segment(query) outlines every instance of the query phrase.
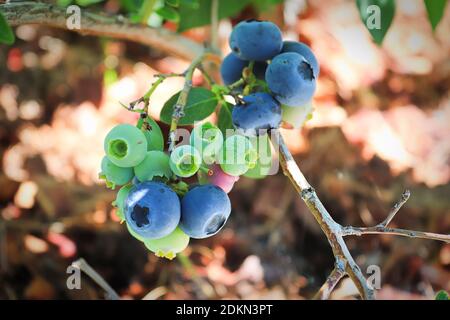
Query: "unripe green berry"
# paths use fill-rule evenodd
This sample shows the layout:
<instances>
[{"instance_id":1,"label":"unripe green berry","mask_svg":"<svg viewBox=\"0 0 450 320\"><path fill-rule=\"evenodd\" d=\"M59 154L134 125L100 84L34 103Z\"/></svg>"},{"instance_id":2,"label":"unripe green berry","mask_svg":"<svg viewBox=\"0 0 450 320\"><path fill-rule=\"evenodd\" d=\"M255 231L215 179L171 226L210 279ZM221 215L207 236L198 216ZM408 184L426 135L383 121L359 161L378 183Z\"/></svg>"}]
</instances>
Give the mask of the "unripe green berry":
<instances>
[{"instance_id":1,"label":"unripe green berry","mask_svg":"<svg viewBox=\"0 0 450 320\"><path fill-rule=\"evenodd\" d=\"M117 207L117 215L120 219L121 221L125 220L124 214L123 212L124 206L124 202L130 191L133 186L132 184L128 184L122 187L121 187L117 194L116 198L113 202L112 205L116 207Z\"/></svg>"},{"instance_id":2,"label":"unripe green berry","mask_svg":"<svg viewBox=\"0 0 450 320\"><path fill-rule=\"evenodd\" d=\"M258 158L257 162L254 168L249 169L243 176L254 179L261 179L266 177L270 172L272 165L272 155L271 144L270 140L269 135L263 135L256 137L251 137L250 140L253 146L257 146Z\"/></svg>"},{"instance_id":3,"label":"unripe green berry","mask_svg":"<svg viewBox=\"0 0 450 320\"><path fill-rule=\"evenodd\" d=\"M217 155L221 148L223 143L223 135L219 128L208 122L201 125L195 126L191 133L190 140L190 144L196 148L200 153L204 162L208 165L212 164L215 160L216 155Z\"/></svg>"},{"instance_id":4,"label":"unripe green berry","mask_svg":"<svg viewBox=\"0 0 450 320\"><path fill-rule=\"evenodd\" d=\"M312 100L303 106L299 107L292 107L284 105L281 106L282 112L282 121L283 121L291 126L296 129L301 128L306 121L312 118L313 107Z\"/></svg>"},{"instance_id":5,"label":"unripe green berry","mask_svg":"<svg viewBox=\"0 0 450 320\"><path fill-rule=\"evenodd\" d=\"M172 176L172 172L169 163L169 156L163 152L154 150L152 151L148 151L145 158L141 163L134 167L134 171L135 175L140 182L149 181L156 177L163 177L168 179Z\"/></svg>"},{"instance_id":6,"label":"unripe green berry","mask_svg":"<svg viewBox=\"0 0 450 320\"><path fill-rule=\"evenodd\" d=\"M234 176L239 176L245 174L250 169L255 167L258 156L257 151L247 137L235 134L226 139L218 155L217 160L223 171L228 174Z\"/></svg>"},{"instance_id":7,"label":"unripe green berry","mask_svg":"<svg viewBox=\"0 0 450 320\"><path fill-rule=\"evenodd\" d=\"M147 150L149 151L153 150L162 151L164 150L164 138L161 130L159 126L156 121L149 116L147 116L145 120L149 128L141 129L144 124L144 118L139 118L138 122L137 127L142 130L146 138L147 142Z\"/></svg>"},{"instance_id":8,"label":"unripe green berry","mask_svg":"<svg viewBox=\"0 0 450 320\"><path fill-rule=\"evenodd\" d=\"M133 236L136 239L142 242L146 241L148 239L145 239L145 238L138 234L130 227L128 223L126 223L126 224L128 231L132 237Z\"/></svg>"},{"instance_id":9,"label":"unripe green berry","mask_svg":"<svg viewBox=\"0 0 450 320\"><path fill-rule=\"evenodd\" d=\"M115 189L115 185L122 185L126 184L131 181L134 175L132 168L128 168L120 167L114 164L109 158L105 156L102 160L101 165L101 171L99 175L100 178L105 180L108 188Z\"/></svg>"},{"instance_id":10,"label":"unripe green berry","mask_svg":"<svg viewBox=\"0 0 450 320\"><path fill-rule=\"evenodd\" d=\"M163 257L171 260L171 259L175 258L176 254L184 250L188 245L190 239L178 226L172 233L162 238L158 239L152 239L144 241L145 246L151 251L155 253L159 257Z\"/></svg>"},{"instance_id":11,"label":"unripe green berry","mask_svg":"<svg viewBox=\"0 0 450 320\"><path fill-rule=\"evenodd\" d=\"M128 124L120 124L113 128L106 137L104 143L104 149L107 156L114 164L120 167L132 167L138 165L145 157L147 149L147 141L143 132L136 127Z\"/></svg>"},{"instance_id":12,"label":"unripe green berry","mask_svg":"<svg viewBox=\"0 0 450 320\"><path fill-rule=\"evenodd\" d=\"M202 161L200 153L193 146L189 145L185 145L177 147L173 150L170 159L170 168L177 176L182 177L189 177L194 175L199 169L201 165Z\"/></svg>"}]
</instances>

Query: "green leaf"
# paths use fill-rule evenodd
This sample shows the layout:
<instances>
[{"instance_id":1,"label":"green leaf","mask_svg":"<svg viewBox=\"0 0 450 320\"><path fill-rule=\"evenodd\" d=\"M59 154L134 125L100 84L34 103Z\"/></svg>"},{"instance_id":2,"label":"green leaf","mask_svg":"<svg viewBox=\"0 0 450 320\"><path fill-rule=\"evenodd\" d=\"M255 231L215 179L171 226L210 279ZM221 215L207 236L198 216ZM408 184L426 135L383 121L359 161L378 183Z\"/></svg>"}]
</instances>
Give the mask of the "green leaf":
<instances>
[{"instance_id":1,"label":"green leaf","mask_svg":"<svg viewBox=\"0 0 450 320\"><path fill-rule=\"evenodd\" d=\"M180 22L178 26L178 31L181 32L192 28L210 24L211 22L211 8L212 0L198 0L199 5L195 8L189 5L186 5L185 1L180 1L179 12L181 17ZM249 4L253 0L229 0L223 1L219 1L219 11L218 15L219 19L220 19L236 15L238 13Z\"/></svg>"},{"instance_id":2,"label":"green leaf","mask_svg":"<svg viewBox=\"0 0 450 320\"><path fill-rule=\"evenodd\" d=\"M204 88L199 87L191 88L186 106L184 108L184 116L180 118L178 124L181 125L189 125L194 124L195 121L199 121L204 119L214 112L217 104L217 98L214 93ZM165 103L160 115L161 121L167 124L171 123L172 116L174 107L178 99L180 92L174 95Z\"/></svg>"},{"instance_id":3,"label":"green leaf","mask_svg":"<svg viewBox=\"0 0 450 320\"><path fill-rule=\"evenodd\" d=\"M258 12L264 12L270 10L268 9L272 9L272 7L283 2L285 0L252 0L252 6L258 10Z\"/></svg>"},{"instance_id":4,"label":"green leaf","mask_svg":"<svg viewBox=\"0 0 450 320\"><path fill-rule=\"evenodd\" d=\"M380 46L392 22L393 18L395 14L395 0L356 0L361 19L368 30L377 44Z\"/></svg>"},{"instance_id":5,"label":"green leaf","mask_svg":"<svg viewBox=\"0 0 450 320\"><path fill-rule=\"evenodd\" d=\"M178 7L180 2L179 0L165 0L165 3L169 5L174 7Z\"/></svg>"},{"instance_id":6,"label":"green leaf","mask_svg":"<svg viewBox=\"0 0 450 320\"><path fill-rule=\"evenodd\" d=\"M103 0L76 0L76 3L81 6L85 7L91 5L99 3L105 1Z\"/></svg>"},{"instance_id":7,"label":"green leaf","mask_svg":"<svg viewBox=\"0 0 450 320\"><path fill-rule=\"evenodd\" d=\"M180 18L178 11L173 8L168 6L164 6L156 10L155 12L163 18L167 20L175 22L179 22Z\"/></svg>"},{"instance_id":8,"label":"green leaf","mask_svg":"<svg viewBox=\"0 0 450 320\"><path fill-rule=\"evenodd\" d=\"M138 12L141 7L143 3L143 0L120 0L120 4L126 11L131 12Z\"/></svg>"},{"instance_id":9,"label":"green leaf","mask_svg":"<svg viewBox=\"0 0 450 320\"><path fill-rule=\"evenodd\" d=\"M440 291L436 294L435 300L448 300L450 299L448 293L446 291L442 290Z\"/></svg>"},{"instance_id":10,"label":"green leaf","mask_svg":"<svg viewBox=\"0 0 450 320\"><path fill-rule=\"evenodd\" d=\"M4 43L8 45L12 45L14 43L15 39L14 33L4 17L0 11L0 43Z\"/></svg>"},{"instance_id":11,"label":"green leaf","mask_svg":"<svg viewBox=\"0 0 450 320\"><path fill-rule=\"evenodd\" d=\"M181 4L188 7L193 9L197 9L198 8L200 4L199 5L199 0L180 0L180 4Z\"/></svg>"},{"instance_id":12,"label":"green leaf","mask_svg":"<svg viewBox=\"0 0 450 320\"><path fill-rule=\"evenodd\" d=\"M58 6L66 7L70 5L71 3L72 5L73 0L58 0L57 3Z\"/></svg>"},{"instance_id":13,"label":"green leaf","mask_svg":"<svg viewBox=\"0 0 450 320\"><path fill-rule=\"evenodd\" d=\"M229 129L234 129L234 127L232 123L232 116L231 114L233 107L232 105L226 102L225 102L221 105L218 117L218 127L221 131L225 138L226 134L226 130Z\"/></svg>"},{"instance_id":14,"label":"green leaf","mask_svg":"<svg viewBox=\"0 0 450 320\"><path fill-rule=\"evenodd\" d=\"M447 2L447 0L424 0L426 8L428 14L428 18L431 24L433 30L436 30L435 29L441 20L443 16L445 7Z\"/></svg>"}]
</instances>

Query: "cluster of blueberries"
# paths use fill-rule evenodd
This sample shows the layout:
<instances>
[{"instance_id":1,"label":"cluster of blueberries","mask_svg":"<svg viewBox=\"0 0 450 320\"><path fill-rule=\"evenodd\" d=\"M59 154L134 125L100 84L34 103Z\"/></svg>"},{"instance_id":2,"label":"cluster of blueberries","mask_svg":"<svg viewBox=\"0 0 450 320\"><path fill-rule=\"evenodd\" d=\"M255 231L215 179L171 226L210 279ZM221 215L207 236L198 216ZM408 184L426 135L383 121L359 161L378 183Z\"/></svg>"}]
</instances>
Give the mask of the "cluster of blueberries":
<instances>
[{"instance_id":1,"label":"cluster of blueberries","mask_svg":"<svg viewBox=\"0 0 450 320\"><path fill-rule=\"evenodd\" d=\"M227 194L231 189L238 178L236 174L247 170L252 164L245 155L238 157L237 148L233 148L234 138L224 140L222 133L218 128L210 123L205 123L194 128L190 137L190 144L178 146L168 155L164 150L164 141L159 125L148 117L142 124L141 119L137 126L122 124L115 126L107 135L104 142L105 156L102 161L100 177L106 181L106 185L113 189L118 185L122 186L118 192L113 205L117 207L117 213L121 221L125 221L131 235L144 243L146 247L158 256L171 259L187 247L190 238L202 239L214 235L223 227L231 212L231 204ZM217 162L218 157L225 157L230 151L234 153L233 161L223 161L223 168L234 175L227 174ZM198 183L189 186L180 180L198 174Z\"/></svg>"},{"instance_id":2,"label":"cluster of blueberries","mask_svg":"<svg viewBox=\"0 0 450 320\"><path fill-rule=\"evenodd\" d=\"M237 91L243 92L243 98L235 105L232 115L234 127L249 135L280 127L281 121L295 128L300 127L311 114L312 110L311 100L316 89L316 80L319 74L319 65L315 56L309 47L302 43L294 41L283 41L280 29L274 24L267 21L247 20L236 25L230 37L229 44L232 51L224 60L221 66L221 74L223 81L226 85L231 85L243 78L248 79L247 83L253 83L247 93L244 86L239 86Z\"/></svg>"},{"instance_id":3,"label":"cluster of blueberries","mask_svg":"<svg viewBox=\"0 0 450 320\"><path fill-rule=\"evenodd\" d=\"M317 60L306 45L296 42L282 41L280 29L272 23L253 20L239 23L231 34L230 45L233 52L225 58L221 67L221 74L224 81L237 100L232 112L232 122L237 131L225 137L218 127L208 122L195 126L190 134L189 143L175 147L169 154L164 151L164 140L160 127L148 114L142 114L136 126L125 124L116 125L107 135L104 141L105 156L102 161L100 176L109 188L121 187L113 204L121 221L125 222L130 234L144 243L147 248L158 256L172 259L187 247L190 238L201 239L214 235L223 227L231 213L231 206L228 194L241 175L253 178L264 177L271 165L271 152L268 135L261 134L262 130L276 129L283 121L295 126L303 124L311 110L310 102L315 89L315 81L319 72ZM189 185L181 179L190 179L196 175L197 180Z\"/></svg>"}]
</instances>

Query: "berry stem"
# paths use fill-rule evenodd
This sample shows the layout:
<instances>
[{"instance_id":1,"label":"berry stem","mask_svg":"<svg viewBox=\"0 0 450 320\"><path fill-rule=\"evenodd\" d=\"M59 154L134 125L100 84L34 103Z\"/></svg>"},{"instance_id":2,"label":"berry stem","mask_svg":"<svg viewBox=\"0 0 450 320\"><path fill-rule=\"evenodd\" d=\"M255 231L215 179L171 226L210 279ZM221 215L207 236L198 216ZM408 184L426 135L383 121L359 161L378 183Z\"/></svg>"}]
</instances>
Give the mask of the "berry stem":
<instances>
[{"instance_id":1,"label":"berry stem","mask_svg":"<svg viewBox=\"0 0 450 320\"><path fill-rule=\"evenodd\" d=\"M210 36L211 36L210 40L211 48L213 48L213 50L218 50L219 44L218 30L219 28L219 0L212 0L211 7L211 23Z\"/></svg>"},{"instance_id":2,"label":"berry stem","mask_svg":"<svg viewBox=\"0 0 450 320\"><path fill-rule=\"evenodd\" d=\"M147 25L148 20L154 10L153 11L156 1L157 0L147 0L149 1L144 1L142 6L140 12L139 12L141 16L141 20L140 22L145 25Z\"/></svg>"},{"instance_id":3,"label":"berry stem","mask_svg":"<svg viewBox=\"0 0 450 320\"><path fill-rule=\"evenodd\" d=\"M231 91L239 87L244 84L245 84L245 80L242 78L237 81L233 83L226 87L230 90L228 91Z\"/></svg>"},{"instance_id":4,"label":"berry stem","mask_svg":"<svg viewBox=\"0 0 450 320\"><path fill-rule=\"evenodd\" d=\"M175 132L177 128L180 117L181 119L184 115L183 110L187 103L189 93L193 86L192 80L195 69L199 67L204 59L208 57L209 52L205 52L194 59L184 74L185 76L185 80L183 88L174 107L170 128L169 137L168 136L169 153L173 152L176 142L176 134Z\"/></svg>"}]
</instances>

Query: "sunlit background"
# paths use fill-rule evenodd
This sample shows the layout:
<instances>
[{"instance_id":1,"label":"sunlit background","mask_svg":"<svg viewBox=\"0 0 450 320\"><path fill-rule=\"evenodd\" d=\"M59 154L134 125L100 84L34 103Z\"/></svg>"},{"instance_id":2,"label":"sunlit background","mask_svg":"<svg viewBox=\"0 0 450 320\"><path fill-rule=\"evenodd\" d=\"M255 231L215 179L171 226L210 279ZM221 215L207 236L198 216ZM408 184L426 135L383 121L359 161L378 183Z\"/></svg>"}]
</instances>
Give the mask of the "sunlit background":
<instances>
[{"instance_id":1,"label":"sunlit background","mask_svg":"<svg viewBox=\"0 0 450 320\"><path fill-rule=\"evenodd\" d=\"M119 224L110 203L116 196L98 180L99 165L103 156L102 138L118 122L134 122L137 117L120 106L141 97L146 91L157 73L182 72L190 63L134 43L90 37L44 27L24 25L15 29L17 40L13 47L0 46L0 238L0 299L58 299L103 298L103 290L84 276L81 290L67 290L66 285L66 268L73 261L83 256L124 299L156 298L169 299L223 298L260 299L310 299L333 267L333 255L318 226L283 174L258 181L241 178L230 195L233 206L232 216L223 231L208 240L192 240L183 258L170 261L159 259L129 235L124 226ZM260 18L272 20L282 27L285 39L300 40L310 45L321 64L313 118L303 129L281 131L301 168L335 219L345 225L372 225L384 219L390 207L407 187L412 191L411 199L393 221L392 226L449 234L450 223L450 5L434 34L430 27L422 0L398 0L395 18L381 48L374 44L359 17L354 1L337 0L315 1L288 1L261 14ZM373 264L380 265L382 289L376 293L380 299L431 299L438 290L450 290L450 245L431 241L383 236L365 236L346 240L362 270ZM170 78L159 87L151 99L151 115L157 119L164 102L182 88L182 78ZM227 40L233 24L242 19L255 18L256 11L249 7L233 19L220 21L219 34L223 54L228 53ZM357 292L351 281L343 280L332 298L350 298ZM208 28L197 28L184 34L200 42L208 38ZM199 73L194 79L196 86L203 83Z\"/></svg>"}]
</instances>

